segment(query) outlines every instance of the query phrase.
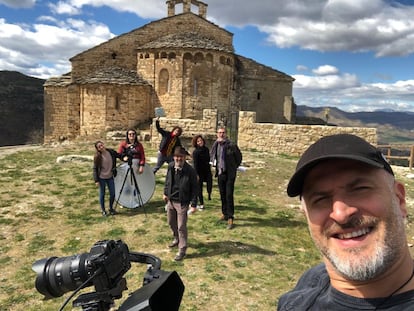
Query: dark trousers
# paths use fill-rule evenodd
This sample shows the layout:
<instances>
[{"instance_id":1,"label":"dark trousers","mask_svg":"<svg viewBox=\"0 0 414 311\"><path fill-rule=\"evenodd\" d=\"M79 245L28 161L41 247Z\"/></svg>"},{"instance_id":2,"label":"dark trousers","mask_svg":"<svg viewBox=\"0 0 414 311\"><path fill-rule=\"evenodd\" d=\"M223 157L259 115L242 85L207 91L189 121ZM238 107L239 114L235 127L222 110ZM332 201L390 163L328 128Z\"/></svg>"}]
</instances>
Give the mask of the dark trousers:
<instances>
[{"instance_id":1,"label":"dark trousers","mask_svg":"<svg viewBox=\"0 0 414 311\"><path fill-rule=\"evenodd\" d=\"M153 172L154 174L161 168L164 163L168 163L167 164L173 161L173 157L171 156L167 156L163 155L160 151L158 151L157 156L157 162L154 168L153 167Z\"/></svg>"},{"instance_id":2,"label":"dark trousers","mask_svg":"<svg viewBox=\"0 0 414 311\"><path fill-rule=\"evenodd\" d=\"M204 181L202 180L205 178L200 178L198 181L198 185L199 189L198 194L198 200L200 204L200 205L204 205L203 190L203 185ZM212 177L211 173L209 177L208 175L205 179L206 181L207 192L209 196L209 198L212 192Z\"/></svg>"},{"instance_id":3,"label":"dark trousers","mask_svg":"<svg viewBox=\"0 0 414 311\"><path fill-rule=\"evenodd\" d=\"M224 217L226 220L235 218L234 217L234 186L236 177L234 176L233 178L229 177L228 176L226 173L218 175L218 184L220 195L222 207L222 213Z\"/></svg>"}]
</instances>

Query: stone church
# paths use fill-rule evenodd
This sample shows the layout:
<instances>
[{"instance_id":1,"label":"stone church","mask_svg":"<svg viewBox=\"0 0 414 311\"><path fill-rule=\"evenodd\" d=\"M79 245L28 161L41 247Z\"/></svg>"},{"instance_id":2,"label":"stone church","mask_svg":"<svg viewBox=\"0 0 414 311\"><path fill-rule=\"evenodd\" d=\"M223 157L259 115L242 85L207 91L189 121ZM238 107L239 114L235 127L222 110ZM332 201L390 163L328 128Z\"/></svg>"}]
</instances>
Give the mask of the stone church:
<instances>
[{"instance_id":1,"label":"stone church","mask_svg":"<svg viewBox=\"0 0 414 311\"><path fill-rule=\"evenodd\" d=\"M136 127L151 123L155 108L162 107L169 118L202 120L204 109L216 109L218 121L222 121L229 126L236 126L238 111L255 111L257 122L270 123L293 123L295 111L292 95L293 77L234 53L233 34L207 20L207 4L196 0L166 0L168 16L121 35L72 57L71 62L72 69L70 73L61 76L48 79L44 85L44 108L45 114L44 141L49 142L82 136L102 134L106 131Z\"/></svg>"}]
</instances>

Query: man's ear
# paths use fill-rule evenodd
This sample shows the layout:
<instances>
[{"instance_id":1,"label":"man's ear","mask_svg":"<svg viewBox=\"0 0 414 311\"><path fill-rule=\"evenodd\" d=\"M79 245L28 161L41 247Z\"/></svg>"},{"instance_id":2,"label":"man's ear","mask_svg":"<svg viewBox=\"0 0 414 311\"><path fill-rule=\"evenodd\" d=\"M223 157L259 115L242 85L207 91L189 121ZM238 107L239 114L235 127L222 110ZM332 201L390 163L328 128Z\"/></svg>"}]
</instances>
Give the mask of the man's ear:
<instances>
[{"instance_id":1,"label":"man's ear","mask_svg":"<svg viewBox=\"0 0 414 311\"><path fill-rule=\"evenodd\" d=\"M394 186L394 191L396 196L397 196L399 203L401 214L403 218L406 218L408 213L407 211L406 204L406 198L405 200L406 194L405 188L404 186L401 182L395 181Z\"/></svg>"}]
</instances>

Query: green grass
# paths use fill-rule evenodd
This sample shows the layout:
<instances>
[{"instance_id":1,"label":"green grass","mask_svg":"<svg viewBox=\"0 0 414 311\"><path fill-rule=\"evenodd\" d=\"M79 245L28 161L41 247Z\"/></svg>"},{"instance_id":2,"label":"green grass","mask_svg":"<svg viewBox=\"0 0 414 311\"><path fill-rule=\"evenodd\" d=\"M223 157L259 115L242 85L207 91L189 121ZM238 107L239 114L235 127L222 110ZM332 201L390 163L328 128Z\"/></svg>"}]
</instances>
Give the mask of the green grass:
<instances>
[{"instance_id":1,"label":"green grass","mask_svg":"<svg viewBox=\"0 0 414 311\"><path fill-rule=\"evenodd\" d=\"M71 292L59 298L44 300L34 287L35 274L30 268L36 260L53 256L61 257L88 252L96 241L107 239L122 239L132 251L150 253L162 259L162 270L177 271L186 286L180 310L224 310L275 310L278 297L293 287L302 272L321 260L309 236L305 219L299 209L298 198L288 198L285 189L289 178L294 169L297 159L286 155L278 156L252 151L243 151L244 161L249 167L247 171L239 174L236 181L235 200L236 205L235 226L234 230L227 230L225 224L217 221L221 213L218 190L215 182L211 201L205 201L205 210L191 215L188 222L189 236L188 258L181 262L174 262L175 251L166 247L172 239L162 199L162 188L164 183L165 167L156 174L156 189L152 198L142 209L118 209L119 215L105 218L101 216L98 199L98 189L92 179L92 162L56 163L56 157L68 154L94 155L93 143L80 142L61 146L46 146L33 150L22 150L9 155L0 153L1 162L0 193L0 310L57 310ZM128 284L128 290L124 292L123 298L116 300L117 305L121 304L129 293L141 287L146 265L133 263L131 269L125 274ZM408 205L409 213L413 215L414 181L405 177L406 171L397 172L397 176L403 180L407 188ZM145 144L147 158L155 157L156 150ZM409 243L413 243L414 231L409 221L408 228ZM89 286L80 293L92 292L94 288Z\"/></svg>"}]
</instances>

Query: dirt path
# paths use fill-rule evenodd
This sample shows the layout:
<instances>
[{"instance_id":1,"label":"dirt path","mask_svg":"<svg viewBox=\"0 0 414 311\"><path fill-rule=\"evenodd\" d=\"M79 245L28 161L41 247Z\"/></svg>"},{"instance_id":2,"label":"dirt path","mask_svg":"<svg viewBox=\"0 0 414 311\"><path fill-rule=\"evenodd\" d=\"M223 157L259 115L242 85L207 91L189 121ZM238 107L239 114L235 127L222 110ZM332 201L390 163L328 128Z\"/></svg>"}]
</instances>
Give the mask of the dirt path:
<instances>
[{"instance_id":1,"label":"dirt path","mask_svg":"<svg viewBox=\"0 0 414 311\"><path fill-rule=\"evenodd\" d=\"M8 155L21 151L32 150L40 149L43 147L40 145L17 145L15 146L4 146L0 147L0 159L3 158Z\"/></svg>"}]
</instances>

